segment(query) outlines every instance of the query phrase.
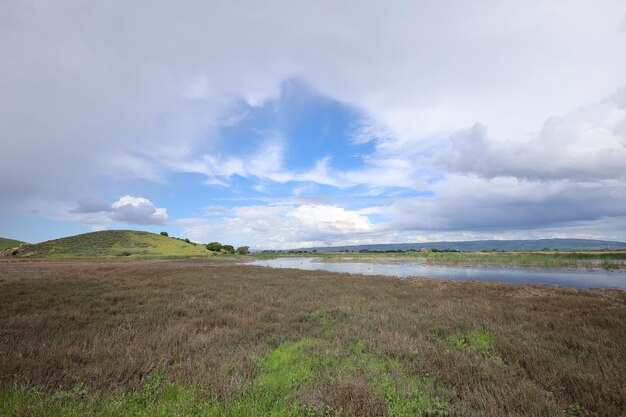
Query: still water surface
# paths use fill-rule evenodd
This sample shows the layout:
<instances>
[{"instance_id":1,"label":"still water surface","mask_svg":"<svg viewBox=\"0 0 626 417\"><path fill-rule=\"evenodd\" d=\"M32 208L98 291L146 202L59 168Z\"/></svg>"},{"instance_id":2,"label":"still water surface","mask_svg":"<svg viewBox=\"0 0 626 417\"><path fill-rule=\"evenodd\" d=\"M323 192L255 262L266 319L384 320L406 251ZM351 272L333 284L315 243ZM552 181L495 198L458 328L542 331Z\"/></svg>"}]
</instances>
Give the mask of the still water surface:
<instances>
[{"instance_id":1,"label":"still water surface","mask_svg":"<svg viewBox=\"0 0 626 417\"><path fill-rule=\"evenodd\" d=\"M449 266L408 263L397 264L350 262L324 262L314 258L279 258L267 260L259 260L247 263L251 265L279 268L293 268L305 270L323 270L333 272L343 272L356 274L393 276L402 278L411 277L422 277L461 280L498 281L516 284L533 284L556 285L577 288L620 288L626 290L626 269L613 270L574 268L534 268L487 266Z\"/></svg>"}]
</instances>

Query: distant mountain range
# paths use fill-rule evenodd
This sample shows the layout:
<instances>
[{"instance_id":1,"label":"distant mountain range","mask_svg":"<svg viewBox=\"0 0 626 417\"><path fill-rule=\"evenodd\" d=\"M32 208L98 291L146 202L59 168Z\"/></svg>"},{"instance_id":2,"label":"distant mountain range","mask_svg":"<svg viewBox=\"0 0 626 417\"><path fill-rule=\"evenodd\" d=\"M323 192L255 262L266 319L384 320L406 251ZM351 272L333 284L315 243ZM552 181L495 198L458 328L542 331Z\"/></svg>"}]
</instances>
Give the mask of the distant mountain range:
<instances>
[{"instance_id":1,"label":"distant mountain range","mask_svg":"<svg viewBox=\"0 0 626 417\"><path fill-rule=\"evenodd\" d=\"M427 249L469 251L499 250L508 251L541 250L545 249L552 250L588 250L611 249L626 249L626 242L609 241L586 239L560 239L521 240L485 240L449 242L447 241L419 243L400 243L320 247L298 249L298 251L339 252L352 251L356 252L364 250L375 251L401 251Z\"/></svg>"}]
</instances>

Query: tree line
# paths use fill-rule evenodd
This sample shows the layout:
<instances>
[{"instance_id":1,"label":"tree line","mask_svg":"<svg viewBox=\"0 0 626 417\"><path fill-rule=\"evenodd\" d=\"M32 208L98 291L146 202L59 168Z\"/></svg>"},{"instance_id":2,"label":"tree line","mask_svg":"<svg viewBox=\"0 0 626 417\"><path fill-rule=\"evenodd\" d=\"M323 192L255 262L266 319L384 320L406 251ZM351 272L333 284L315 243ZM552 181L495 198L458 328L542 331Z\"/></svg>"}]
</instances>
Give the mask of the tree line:
<instances>
[{"instance_id":1,"label":"tree line","mask_svg":"<svg viewBox=\"0 0 626 417\"><path fill-rule=\"evenodd\" d=\"M211 242L205 245L206 249L215 252L220 252L228 254L236 254L245 255L249 254L249 246L241 246L236 248L232 245L226 244L222 244L218 242ZM196 245L196 243L192 242L188 239L184 239L180 238L172 237L173 238L184 241L189 244ZM169 233L164 231L159 234L166 237L169 237Z\"/></svg>"},{"instance_id":2,"label":"tree line","mask_svg":"<svg viewBox=\"0 0 626 417\"><path fill-rule=\"evenodd\" d=\"M245 255L249 253L249 246L240 246L235 249L232 245L226 244L222 244L218 242L211 242L206 245L206 249L216 252L223 252L227 253L232 254L236 253L241 255Z\"/></svg>"}]
</instances>

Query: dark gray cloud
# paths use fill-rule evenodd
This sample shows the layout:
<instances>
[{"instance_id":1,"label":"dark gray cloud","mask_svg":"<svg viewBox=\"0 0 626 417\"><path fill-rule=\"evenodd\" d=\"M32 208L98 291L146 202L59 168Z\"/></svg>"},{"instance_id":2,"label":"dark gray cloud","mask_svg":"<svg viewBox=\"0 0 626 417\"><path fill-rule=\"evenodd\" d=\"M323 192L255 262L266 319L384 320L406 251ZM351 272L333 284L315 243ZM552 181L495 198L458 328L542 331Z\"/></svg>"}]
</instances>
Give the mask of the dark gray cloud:
<instances>
[{"instance_id":1,"label":"dark gray cloud","mask_svg":"<svg viewBox=\"0 0 626 417\"><path fill-rule=\"evenodd\" d=\"M510 178L488 180L475 177L454 177L439 186L435 196L401 200L380 211L391 220L387 227L392 230L441 231L484 231L499 232L509 230L526 230L562 226L572 226L612 218L626 218L626 184L611 180L591 183L573 183L569 181L560 181L547 184Z\"/></svg>"},{"instance_id":2,"label":"dark gray cloud","mask_svg":"<svg viewBox=\"0 0 626 417\"><path fill-rule=\"evenodd\" d=\"M71 213L84 214L96 213L112 211L111 205L101 199L97 198L84 198L79 200L77 208L70 210Z\"/></svg>"}]
</instances>

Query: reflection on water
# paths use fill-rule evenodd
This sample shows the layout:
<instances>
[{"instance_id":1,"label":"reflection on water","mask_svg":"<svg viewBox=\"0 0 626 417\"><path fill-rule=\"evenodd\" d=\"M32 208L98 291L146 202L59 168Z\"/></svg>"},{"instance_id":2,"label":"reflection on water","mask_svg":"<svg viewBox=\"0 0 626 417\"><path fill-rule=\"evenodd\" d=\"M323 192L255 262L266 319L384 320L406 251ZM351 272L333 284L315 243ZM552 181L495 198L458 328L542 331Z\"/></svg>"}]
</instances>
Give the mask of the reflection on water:
<instances>
[{"instance_id":1,"label":"reflection on water","mask_svg":"<svg viewBox=\"0 0 626 417\"><path fill-rule=\"evenodd\" d=\"M534 268L512 267L482 266L446 266L411 263L393 264L350 262L322 262L312 258L297 258L281 258L249 262L248 265L264 266L278 268L293 268L305 270L323 270L333 272L342 272L369 275L379 275L392 276L404 278L413 276L459 280L498 281L519 284L535 284L556 285L577 288L617 288L626 289L626 269L619 270L556 268Z\"/></svg>"}]
</instances>

